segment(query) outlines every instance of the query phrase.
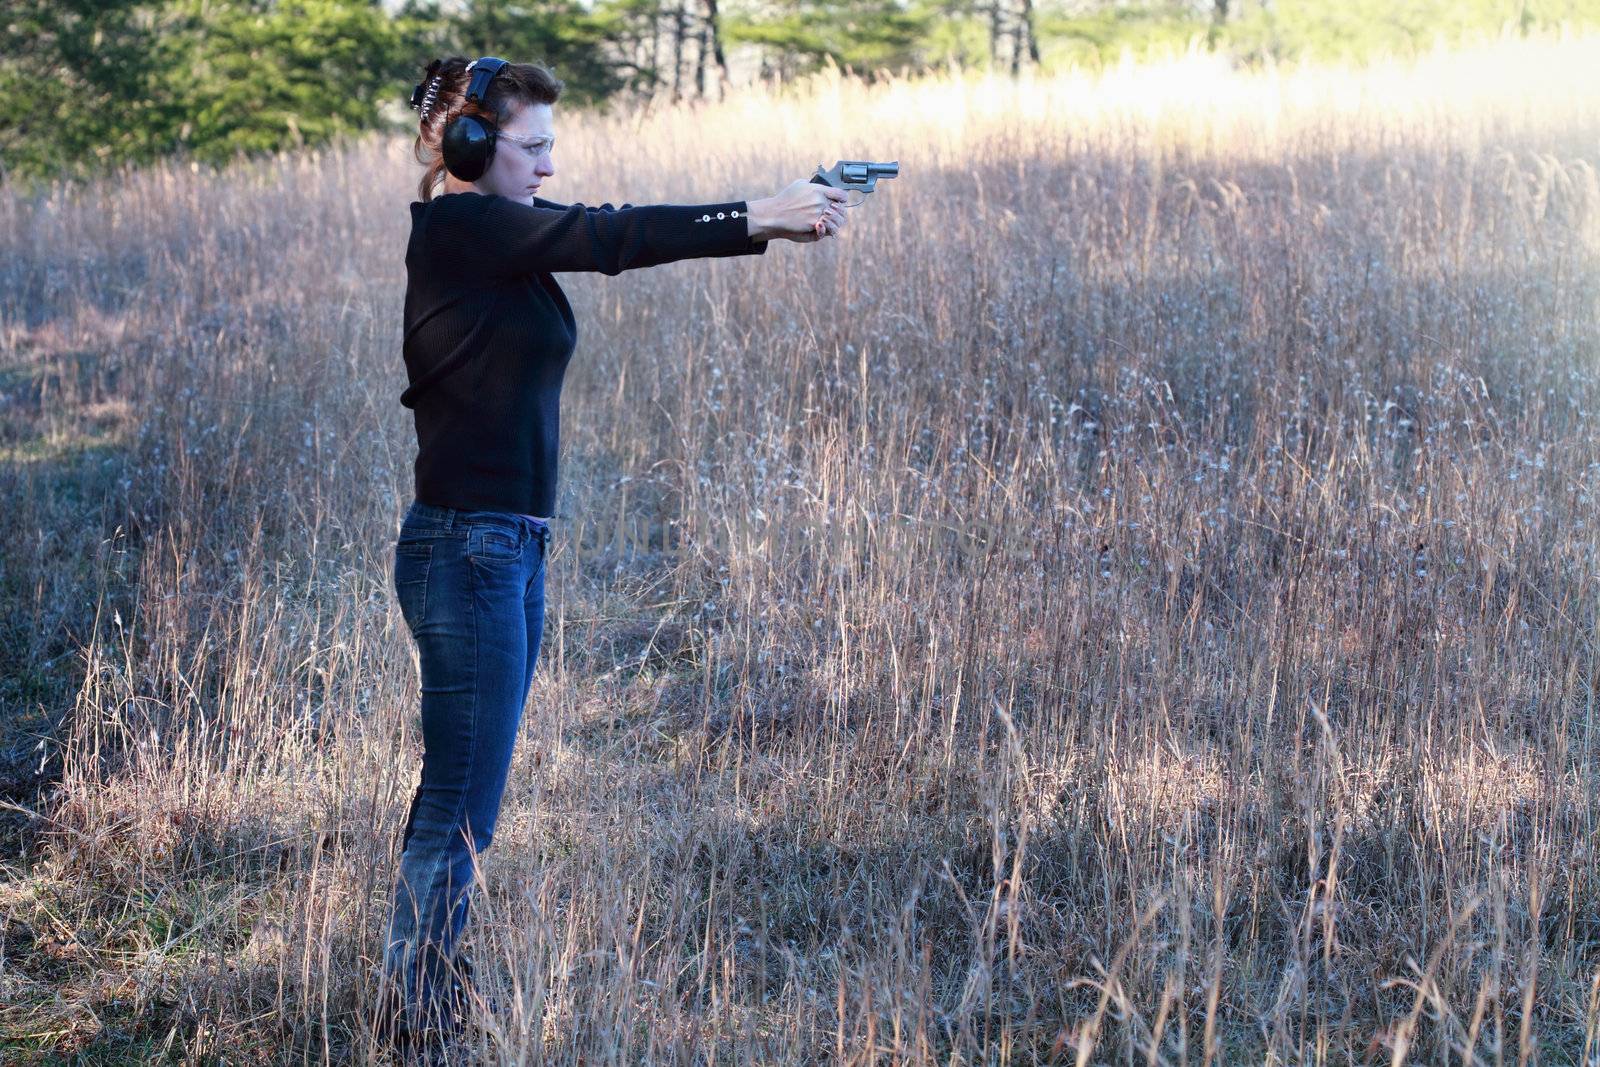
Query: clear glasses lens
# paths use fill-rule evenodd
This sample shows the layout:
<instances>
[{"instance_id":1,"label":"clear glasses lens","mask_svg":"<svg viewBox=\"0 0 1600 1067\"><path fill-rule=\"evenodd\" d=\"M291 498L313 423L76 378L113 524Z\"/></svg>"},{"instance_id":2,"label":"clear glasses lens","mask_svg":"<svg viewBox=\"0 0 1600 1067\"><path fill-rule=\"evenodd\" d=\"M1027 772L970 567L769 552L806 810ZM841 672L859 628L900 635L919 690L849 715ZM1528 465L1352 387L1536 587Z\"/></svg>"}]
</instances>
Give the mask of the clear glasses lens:
<instances>
[{"instance_id":1,"label":"clear glasses lens","mask_svg":"<svg viewBox=\"0 0 1600 1067\"><path fill-rule=\"evenodd\" d=\"M531 141L524 141L508 138L518 145L530 159L536 159L542 154L548 151L553 151L555 140L552 136L544 138L538 138Z\"/></svg>"}]
</instances>

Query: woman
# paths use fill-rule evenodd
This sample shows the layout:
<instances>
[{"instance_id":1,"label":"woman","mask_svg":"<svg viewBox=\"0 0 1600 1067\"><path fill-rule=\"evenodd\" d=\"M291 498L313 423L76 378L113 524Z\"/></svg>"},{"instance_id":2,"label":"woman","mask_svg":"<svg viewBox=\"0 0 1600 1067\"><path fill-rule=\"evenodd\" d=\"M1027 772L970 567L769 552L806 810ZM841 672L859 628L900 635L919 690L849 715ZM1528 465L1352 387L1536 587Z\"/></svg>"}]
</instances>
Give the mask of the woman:
<instances>
[{"instance_id":1,"label":"woman","mask_svg":"<svg viewBox=\"0 0 1600 1067\"><path fill-rule=\"evenodd\" d=\"M458 1030L471 966L454 951L466 919L474 855L489 848L541 639L546 558L556 497L560 389L577 337L572 310L551 272L596 271L609 274L691 258L761 255L773 237L804 243L837 234L843 226L844 191L799 179L772 197L697 205L563 205L534 196L554 172L552 109L564 85L541 66L459 56L431 63L412 100L421 113L416 155L425 164L407 252L404 353L409 382L400 402L413 410L418 441L414 492L395 547L394 582L402 615L419 648L424 755L420 782L408 812L385 947L382 1029L399 1043L412 1044L427 1028L447 1035Z\"/></svg>"}]
</instances>

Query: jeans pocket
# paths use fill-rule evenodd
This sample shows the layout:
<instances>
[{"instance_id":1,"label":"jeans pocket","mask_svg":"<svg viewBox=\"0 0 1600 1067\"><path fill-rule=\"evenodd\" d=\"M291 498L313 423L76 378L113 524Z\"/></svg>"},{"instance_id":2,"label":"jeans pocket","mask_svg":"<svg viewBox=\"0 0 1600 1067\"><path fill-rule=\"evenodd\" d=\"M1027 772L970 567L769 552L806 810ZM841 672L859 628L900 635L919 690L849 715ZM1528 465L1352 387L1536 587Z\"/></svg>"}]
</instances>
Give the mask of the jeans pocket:
<instances>
[{"instance_id":1,"label":"jeans pocket","mask_svg":"<svg viewBox=\"0 0 1600 1067\"><path fill-rule=\"evenodd\" d=\"M394 580L397 600L407 627L414 633L424 621L426 614L428 581L431 568L433 544L429 543L402 543L395 545Z\"/></svg>"},{"instance_id":2,"label":"jeans pocket","mask_svg":"<svg viewBox=\"0 0 1600 1067\"><path fill-rule=\"evenodd\" d=\"M468 536L468 554L480 560L514 561L520 558L521 552L520 538L517 532L510 528L497 525L475 525L470 528Z\"/></svg>"}]
</instances>

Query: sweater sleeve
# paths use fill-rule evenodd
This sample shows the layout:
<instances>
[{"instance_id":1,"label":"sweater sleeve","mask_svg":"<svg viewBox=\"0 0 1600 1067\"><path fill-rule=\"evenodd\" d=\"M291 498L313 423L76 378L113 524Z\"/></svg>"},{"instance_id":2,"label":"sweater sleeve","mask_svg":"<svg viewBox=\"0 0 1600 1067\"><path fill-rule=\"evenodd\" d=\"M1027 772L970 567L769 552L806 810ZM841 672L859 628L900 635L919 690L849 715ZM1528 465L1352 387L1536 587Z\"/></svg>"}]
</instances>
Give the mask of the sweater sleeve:
<instances>
[{"instance_id":1,"label":"sweater sleeve","mask_svg":"<svg viewBox=\"0 0 1600 1067\"><path fill-rule=\"evenodd\" d=\"M578 203L563 205L536 198L532 206L501 196L458 194L440 199L430 224L430 244L442 260L460 257L462 269L501 279L539 272L595 271L609 275L684 259L765 253L767 242L749 238L745 200L701 205L588 206Z\"/></svg>"}]
</instances>

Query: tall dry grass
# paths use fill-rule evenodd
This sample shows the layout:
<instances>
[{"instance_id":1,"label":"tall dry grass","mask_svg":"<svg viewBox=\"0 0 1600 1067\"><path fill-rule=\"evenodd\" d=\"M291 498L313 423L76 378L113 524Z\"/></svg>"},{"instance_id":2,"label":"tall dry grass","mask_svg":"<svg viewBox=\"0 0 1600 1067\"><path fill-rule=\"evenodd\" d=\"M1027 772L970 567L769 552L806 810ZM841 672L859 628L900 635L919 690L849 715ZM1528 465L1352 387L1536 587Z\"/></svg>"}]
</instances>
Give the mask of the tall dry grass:
<instances>
[{"instance_id":1,"label":"tall dry grass","mask_svg":"<svg viewBox=\"0 0 1600 1067\"><path fill-rule=\"evenodd\" d=\"M563 276L578 311L545 648L466 946L515 1009L475 1032L488 1063L1593 1063L1600 1054L1600 886L1596 886L1597 304L1600 38L1501 43L1403 66L1236 73L1199 58L1047 82L821 80L806 92L607 120L563 114L553 198L617 203L757 198L839 156L902 163L837 241L622 274ZM6 386L3 539L11 707L70 689L32 852L4 888L6 1056L233 1063L367 1060L364 1022L401 820L420 765L415 662L390 589L391 544L410 491L411 423L397 403L409 144L374 139L213 173L158 168L28 202L0 197L0 342Z\"/></svg>"}]
</instances>

